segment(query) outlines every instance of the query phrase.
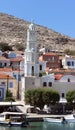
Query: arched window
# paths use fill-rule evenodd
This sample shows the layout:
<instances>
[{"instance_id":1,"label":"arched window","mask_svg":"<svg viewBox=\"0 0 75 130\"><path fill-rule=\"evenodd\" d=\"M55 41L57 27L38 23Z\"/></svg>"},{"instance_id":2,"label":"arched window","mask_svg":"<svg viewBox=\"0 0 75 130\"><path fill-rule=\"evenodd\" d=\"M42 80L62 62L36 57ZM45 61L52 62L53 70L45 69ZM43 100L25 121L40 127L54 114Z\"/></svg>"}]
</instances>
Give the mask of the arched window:
<instances>
[{"instance_id":1,"label":"arched window","mask_svg":"<svg viewBox=\"0 0 75 130\"><path fill-rule=\"evenodd\" d=\"M40 67L40 70L42 70L42 65L38 66Z\"/></svg>"},{"instance_id":2,"label":"arched window","mask_svg":"<svg viewBox=\"0 0 75 130\"><path fill-rule=\"evenodd\" d=\"M34 66L32 66L32 76L34 76Z\"/></svg>"},{"instance_id":3,"label":"arched window","mask_svg":"<svg viewBox=\"0 0 75 130\"><path fill-rule=\"evenodd\" d=\"M70 82L70 78L66 79L69 81L67 82Z\"/></svg>"}]
</instances>

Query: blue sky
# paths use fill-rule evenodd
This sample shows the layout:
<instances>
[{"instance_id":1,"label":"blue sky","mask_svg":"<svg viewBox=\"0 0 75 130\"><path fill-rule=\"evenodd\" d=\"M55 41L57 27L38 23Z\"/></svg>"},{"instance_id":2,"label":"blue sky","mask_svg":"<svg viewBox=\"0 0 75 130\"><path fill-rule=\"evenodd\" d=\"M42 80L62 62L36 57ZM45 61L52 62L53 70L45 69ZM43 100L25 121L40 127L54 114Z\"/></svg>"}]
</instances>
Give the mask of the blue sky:
<instances>
[{"instance_id":1,"label":"blue sky","mask_svg":"<svg viewBox=\"0 0 75 130\"><path fill-rule=\"evenodd\" d=\"M0 0L0 12L12 15L14 16L28 21L32 21L34 18L34 23L37 24L48 27L49 28L61 33L72 37L73 38L75 38L75 0Z\"/></svg>"}]
</instances>

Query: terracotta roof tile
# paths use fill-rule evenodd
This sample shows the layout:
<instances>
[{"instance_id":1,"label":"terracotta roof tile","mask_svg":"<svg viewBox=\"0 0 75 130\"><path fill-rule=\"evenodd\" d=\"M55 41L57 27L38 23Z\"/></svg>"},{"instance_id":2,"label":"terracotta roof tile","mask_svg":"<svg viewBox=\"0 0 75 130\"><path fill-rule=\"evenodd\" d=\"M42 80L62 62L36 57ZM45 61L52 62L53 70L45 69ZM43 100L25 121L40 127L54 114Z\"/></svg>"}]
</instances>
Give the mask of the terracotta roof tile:
<instances>
[{"instance_id":1,"label":"terracotta roof tile","mask_svg":"<svg viewBox=\"0 0 75 130\"><path fill-rule=\"evenodd\" d=\"M14 77L4 74L0 74L0 79L5 79L9 78L10 79L14 79Z\"/></svg>"},{"instance_id":2,"label":"terracotta roof tile","mask_svg":"<svg viewBox=\"0 0 75 130\"><path fill-rule=\"evenodd\" d=\"M58 54L52 53L44 53L46 54L42 54L45 55L52 56L53 55L54 56Z\"/></svg>"},{"instance_id":3,"label":"terracotta roof tile","mask_svg":"<svg viewBox=\"0 0 75 130\"><path fill-rule=\"evenodd\" d=\"M59 80L65 75L60 74L56 74L58 75L55 75L55 80Z\"/></svg>"},{"instance_id":4,"label":"terracotta roof tile","mask_svg":"<svg viewBox=\"0 0 75 130\"><path fill-rule=\"evenodd\" d=\"M2 71L5 72L12 72L12 68L0 68L1 73Z\"/></svg>"},{"instance_id":5,"label":"terracotta roof tile","mask_svg":"<svg viewBox=\"0 0 75 130\"><path fill-rule=\"evenodd\" d=\"M0 60L3 60L1 61L5 60L9 61L10 60L4 57L5 56L0 56Z\"/></svg>"},{"instance_id":6,"label":"terracotta roof tile","mask_svg":"<svg viewBox=\"0 0 75 130\"><path fill-rule=\"evenodd\" d=\"M25 60L21 57L17 57L15 58L11 58L10 61L13 62L19 62Z\"/></svg>"}]
</instances>

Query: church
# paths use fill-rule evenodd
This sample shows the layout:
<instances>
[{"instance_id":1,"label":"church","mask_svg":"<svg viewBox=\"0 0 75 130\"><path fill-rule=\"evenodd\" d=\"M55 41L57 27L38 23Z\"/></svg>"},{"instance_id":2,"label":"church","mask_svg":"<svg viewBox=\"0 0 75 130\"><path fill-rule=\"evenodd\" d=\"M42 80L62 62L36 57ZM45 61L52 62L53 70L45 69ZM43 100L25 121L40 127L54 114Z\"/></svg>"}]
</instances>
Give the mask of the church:
<instances>
[{"instance_id":1,"label":"church","mask_svg":"<svg viewBox=\"0 0 75 130\"><path fill-rule=\"evenodd\" d=\"M48 87L55 90L59 92L60 96L60 98L66 98L66 93L69 91L75 90L75 75L67 74L61 75L59 74L55 75L54 73L43 75L39 75L45 73L46 67L46 61L39 61L39 52L37 42L37 31L36 31L34 23L31 23L29 26L28 30L27 31L27 44L24 57L24 77L22 79L21 97L21 100L24 101L24 92L28 90L29 89L43 87Z\"/></svg>"},{"instance_id":2,"label":"church","mask_svg":"<svg viewBox=\"0 0 75 130\"><path fill-rule=\"evenodd\" d=\"M24 62L25 60L24 65L24 77L22 79L22 93L21 100L24 100L24 92L29 89L33 88L37 88L40 87L45 86L45 83L48 82L50 82L47 84L52 84L50 83L54 81L54 74L52 74L44 76L41 77L40 74L45 73L46 67L46 61L40 62L39 59L39 52L37 42L37 31L36 31L34 23L31 23L29 26L28 30L27 31L27 43L25 53L25 57Z\"/></svg>"}]
</instances>

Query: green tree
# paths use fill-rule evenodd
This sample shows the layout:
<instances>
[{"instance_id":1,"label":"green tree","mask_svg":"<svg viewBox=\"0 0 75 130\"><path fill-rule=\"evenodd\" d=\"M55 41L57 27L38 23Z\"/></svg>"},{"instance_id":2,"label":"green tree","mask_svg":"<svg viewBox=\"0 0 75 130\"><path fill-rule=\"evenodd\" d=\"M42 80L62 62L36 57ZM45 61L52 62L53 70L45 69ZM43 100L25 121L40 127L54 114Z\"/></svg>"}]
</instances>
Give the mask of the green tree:
<instances>
[{"instance_id":1,"label":"green tree","mask_svg":"<svg viewBox=\"0 0 75 130\"><path fill-rule=\"evenodd\" d=\"M32 100L32 90L30 88L29 90L25 92L25 102L28 104L33 105Z\"/></svg>"},{"instance_id":2,"label":"green tree","mask_svg":"<svg viewBox=\"0 0 75 130\"><path fill-rule=\"evenodd\" d=\"M9 90L7 91L6 92L6 97L5 101L15 101L15 99L14 99L11 91Z\"/></svg>"},{"instance_id":3,"label":"green tree","mask_svg":"<svg viewBox=\"0 0 75 130\"><path fill-rule=\"evenodd\" d=\"M18 44L18 43L14 46L16 47L18 51L24 51L25 49L24 45L22 44Z\"/></svg>"},{"instance_id":4,"label":"green tree","mask_svg":"<svg viewBox=\"0 0 75 130\"><path fill-rule=\"evenodd\" d=\"M12 46L8 46L10 45L7 43L1 42L0 45L0 50L5 51L9 51L7 50L12 51Z\"/></svg>"},{"instance_id":5,"label":"green tree","mask_svg":"<svg viewBox=\"0 0 75 130\"><path fill-rule=\"evenodd\" d=\"M40 107L40 109L42 109L44 105L44 103L42 97L43 89L39 88L40 89L31 89L25 92L25 102L29 104L34 106L35 107Z\"/></svg>"},{"instance_id":6,"label":"green tree","mask_svg":"<svg viewBox=\"0 0 75 130\"><path fill-rule=\"evenodd\" d=\"M70 55L75 55L75 50L66 49L64 52L65 54Z\"/></svg>"},{"instance_id":7,"label":"green tree","mask_svg":"<svg viewBox=\"0 0 75 130\"><path fill-rule=\"evenodd\" d=\"M54 104L59 101L60 97L58 92L54 91L53 89L47 88L46 88L43 93L43 97L44 103L48 105L53 103Z\"/></svg>"},{"instance_id":8,"label":"green tree","mask_svg":"<svg viewBox=\"0 0 75 130\"><path fill-rule=\"evenodd\" d=\"M12 97L12 92L9 90L7 90L6 93L6 97Z\"/></svg>"},{"instance_id":9,"label":"green tree","mask_svg":"<svg viewBox=\"0 0 75 130\"><path fill-rule=\"evenodd\" d=\"M29 104L34 106L35 107L40 107L40 109L44 109L43 108L45 104L48 105L51 103L55 103L59 101L60 96L59 96L58 92L55 91L50 89L51 88L39 88L35 89L27 90L25 93L25 102Z\"/></svg>"},{"instance_id":10,"label":"green tree","mask_svg":"<svg viewBox=\"0 0 75 130\"><path fill-rule=\"evenodd\" d=\"M73 103L71 102L75 101L75 90L71 91L68 91L66 95L66 98L68 102Z\"/></svg>"}]
</instances>

